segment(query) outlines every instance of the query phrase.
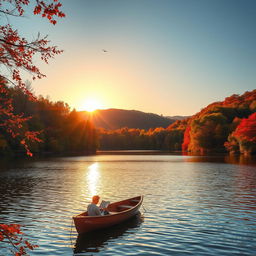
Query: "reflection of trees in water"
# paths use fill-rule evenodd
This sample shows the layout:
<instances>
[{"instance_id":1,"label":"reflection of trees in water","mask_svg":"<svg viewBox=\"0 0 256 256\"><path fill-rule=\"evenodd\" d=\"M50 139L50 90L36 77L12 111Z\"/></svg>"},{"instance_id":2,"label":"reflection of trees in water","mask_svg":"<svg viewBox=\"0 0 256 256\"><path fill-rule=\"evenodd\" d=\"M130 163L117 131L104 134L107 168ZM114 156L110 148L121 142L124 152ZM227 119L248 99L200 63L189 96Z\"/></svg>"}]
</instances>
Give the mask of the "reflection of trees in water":
<instances>
[{"instance_id":1,"label":"reflection of trees in water","mask_svg":"<svg viewBox=\"0 0 256 256\"><path fill-rule=\"evenodd\" d=\"M225 157L225 162L228 163L234 164L247 165L255 165L256 167L256 156L252 156L250 155L246 156L241 154L239 155L229 155Z\"/></svg>"},{"instance_id":2,"label":"reflection of trees in water","mask_svg":"<svg viewBox=\"0 0 256 256\"><path fill-rule=\"evenodd\" d=\"M183 155L189 156L189 158L185 158L184 161L189 162L200 162L219 163L237 164L242 165L252 165L256 166L256 156L246 156L241 154L239 155L229 155L225 154L213 155L194 155L190 153L185 153L187 154L183 154Z\"/></svg>"},{"instance_id":3,"label":"reflection of trees in water","mask_svg":"<svg viewBox=\"0 0 256 256\"><path fill-rule=\"evenodd\" d=\"M124 222L109 228L94 231L80 235L78 235L74 249L74 253L91 252L99 252L107 245L107 241L111 239L115 239L120 237L124 235L129 232L129 234L134 233L135 233L137 229L141 224L143 221L143 217L140 212L137 215L128 220Z\"/></svg>"}]
</instances>

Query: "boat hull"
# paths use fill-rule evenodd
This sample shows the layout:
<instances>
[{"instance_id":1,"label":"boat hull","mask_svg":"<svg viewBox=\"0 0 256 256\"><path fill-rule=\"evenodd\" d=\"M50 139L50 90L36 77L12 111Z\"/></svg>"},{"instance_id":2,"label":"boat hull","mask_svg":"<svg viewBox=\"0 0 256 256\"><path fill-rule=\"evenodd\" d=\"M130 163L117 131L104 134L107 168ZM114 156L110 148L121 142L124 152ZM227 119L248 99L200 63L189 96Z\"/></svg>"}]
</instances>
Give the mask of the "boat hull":
<instances>
[{"instance_id":1,"label":"boat hull","mask_svg":"<svg viewBox=\"0 0 256 256\"><path fill-rule=\"evenodd\" d=\"M107 209L110 213L109 215L99 216L87 216L87 212L78 215L73 217L73 218L77 232L80 234L94 230L105 228L118 224L132 217L138 213L143 200L143 196L138 196L133 198L132 198L118 202L113 203L109 205Z\"/></svg>"}]
</instances>

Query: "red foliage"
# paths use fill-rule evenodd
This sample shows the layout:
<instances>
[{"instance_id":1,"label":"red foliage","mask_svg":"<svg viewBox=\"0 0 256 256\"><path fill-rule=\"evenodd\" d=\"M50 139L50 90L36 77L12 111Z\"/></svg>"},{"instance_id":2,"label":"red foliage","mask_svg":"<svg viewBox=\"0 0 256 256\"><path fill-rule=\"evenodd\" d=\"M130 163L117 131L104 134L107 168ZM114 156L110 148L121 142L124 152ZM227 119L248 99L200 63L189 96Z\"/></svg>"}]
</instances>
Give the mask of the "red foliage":
<instances>
[{"instance_id":1,"label":"red foliage","mask_svg":"<svg viewBox=\"0 0 256 256\"><path fill-rule=\"evenodd\" d=\"M248 118L244 118L237 127L234 133L233 132L233 136L238 138L241 140L251 142L256 142L256 113L251 114Z\"/></svg>"},{"instance_id":2,"label":"red foliage","mask_svg":"<svg viewBox=\"0 0 256 256\"><path fill-rule=\"evenodd\" d=\"M54 3L48 4L45 3L45 1L37 1L37 4L34 9L34 13L35 15L40 14L43 16L41 17L46 17L51 23L55 25L57 21L53 19L53 16L61 17L65 17L65 14L58 9L63 5L57 0L54 0Z\"/></svg>"},{"instance_id":3,"label":"red foliage","mask_svg":"<svg viewBox=\"0 0 256 256\"><path fill-rule=\"evenodd\" d=\"M182 120L177 120L166 128L166 130L170 130L169 131L176 129L180 130L185 131L186 127L187 127L189 118Z\"/></svg>"},{"instance_id":4,"label":"red foliage","mask_svg":"<svg viewBox=\"0 0 256 256\"><path fill-rule=\"evenodd\" d=\"M61 53L63 51L54 46L49 45L50 41L45 37L40 37L40 33L34 41L29 41L20 35L17 30L12 27L9 22L9 16L12 17L23 16L25 11L26 6L34 4L33 12L35 16L39 14L44 18L47 18L54 26L57 22L55 17L63 18L65 15L59 8L63 5L57 0L51 0L50 2L37 0L33 2L29 0L0 0L0 16L6 17L6 24L0 26L0 64L10 72L9 76L0 75L0 126L15 138L16 137L22 137L19 142L25 147L27 154L31 156L32 154L29 150L27 141L40 141L37 136L40 132L22 131L23 126L29 118L22 115L14 115L13 110L12 101L7 92L6 87L7 82L19 87L32 100L36 100L34 96L26 87L21 75L21 70L26 71L32 75L32 79L40 79L45 76L33 62L33 58L37 53L45 64L56 55Z\"/></svg>"},{"instance_id":5,"label":"red foliage","mask_svg":"<svg viewBox=\"0 0 256 256\"><path fill-rule=\"evenodd\" d=\"M182 146L182 151L187 151L188 149L188 147L190 143L190 135L191 127L189 124L186 129L184 134L184 138Z\"/></svg>"},{"instance_id":6,"label":"red foliage","mask_svg":"<svg viewBox=\"0 0 256 256\"><path fill-rule=\"evenodd\" d=\"M1 75L0 77L0 127L4 127L7 132L11 134L14 138L20 135L20 131L19 133L20 128L22 128L24 122L25 122L30 118L26 118L21 115L16 115L13 113L13 109L12 100L9 96L8 91L5 85L4 80L1 81Z\"/></svg>"},{"instance_id":7,"label":"red foliage","mask_svg":"<svg viewBox=\"0 0 256 256\"><path fill-rule=\"evenodd\" d=\"M32 156L32 154L30 150L29 151L28 143L29 141L34 142L34 141L41 142L41 141L38 137L39 133L41 132L31 131L24 131L23 127L26 122L31 118L29 117L25 117L22 115L17 115L13 113L13 107L12 100L9 96L9 94L5 84L5 80L1 80L1 75L0 77L0 128L2 128L14 138L18 138L26 150L28 156Z\"/></svg>"},{"instance_id":8,"label":"red foliage","mask_svg":"<svg viewBox=\"0 0 256 256\"><path fill-rule=\"evenodd\" d=\"M42 38L38 35L37 39L31 42L29 42L18 34L17 30L15 30L8 24L4 26L0 26L0 63L4 65L7 68L11 70L11 78L7 80L17 85L27 94L33 96L26 88L25 84L22 79L20 73L20 69L24 70L28 72L32 75L33 80L37 78L40 79L46 76L41 73L38 67L33 64L33 58L35 54L40 54L41 60L47 63L49 59L62 52L61 50L58 50L56 46L50 46L48 45L50 41L46 37Z\"/></svg>"},{"instance_id":9,"label":"red foliage","mask_svg":"<svg viewBox=\"0 0 256 256\"><path fill-rule=\"evenodd\" d=\"M224 102L221 104L224 106L238 106L248 102L252 102L252 101L256 100L256 90L252 90L254 91L246 92L244 94L240 95L235 94L229 97L225 98Z\"/></svg>"},{"instance_id":10,"label":"red foliage","mask_svg":"<svg viewBox=\"0 0 256 256\"><path fill-rule=\"evenodd\" d=\"M5 241L12 245L10 251L16 256L27 255L27 250L32 250L37 247L38 247L38 245L34 245L24 239L23 234L23 232L21 232L21 228L20 225L16 224L0 224L0 242Z\"/></svg>"}]
</instances>

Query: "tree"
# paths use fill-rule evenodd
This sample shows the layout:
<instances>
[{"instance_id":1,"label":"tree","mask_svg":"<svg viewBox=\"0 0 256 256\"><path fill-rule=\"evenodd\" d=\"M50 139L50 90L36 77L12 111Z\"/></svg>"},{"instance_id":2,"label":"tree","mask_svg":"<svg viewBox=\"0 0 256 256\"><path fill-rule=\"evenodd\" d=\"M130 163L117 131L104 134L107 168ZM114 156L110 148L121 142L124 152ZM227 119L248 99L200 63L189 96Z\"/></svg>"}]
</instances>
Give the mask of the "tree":
<instances>
[{"instance_id":1,"label":"tree","mask_svg":"<svg viewBox=\"0 0 256 256\"><path fill-rule=\"evenodd\" d=\"M0 242L6 242L10 244L8 245L11 245L10 251L16 256L27 255L27 250L32 250L37 247L38 247L38 245L34 245L24 239L23 235L23 231L22 233L20 225L16 224L0 224Z\"/></svg>"},{"instance_id":2,"label":"tree","mask_svg":"<svg viewBox=\"0 0 256 256\"><path fill-rule=\"evenodd\" d=\"M185 133L184 131L184 136L182 146L182 151L188 151L188 147L190 143L191 140L190 135L191 127L189 124L186 128Z\"/></svg>"},{"instance_id":3,"label":"tree","mask_svg":"<svg viewBox=\"0 0 256 256\"><path fill-rule=\"evenodd\" d=\"M34 0L36 1L24 0L0 0L0 15L2 23L0 27L0 65L1 69L0 80L0 130L1 134L6 133L19 140L20 144L24 146L28 155L32 155L28 146L28 141L41 141L38 137L39 132L24 130L24 126L31 117L26 117L22 114L14 114L13 102L8 91L8 86L13 85L23 90L26 95L32 100L36 100L34 96L27 88L21 74L21 70L30 73L33 79L40 79L45 76L34 63L33 58L35 55L39 55L42 61L48 63L49 59L62 52L55 46L49 45L50 41L45 37L41 37L39 33L36 39L31 41L21 36L19 32L9 23L10 17L23 17L26 6L33 5L33 13L49 20L51 24L56 24L56 17L65 17L65 14L60 10L61 4L58 0L44 1ZM24 240L17 235L21 234L20 225L12 224L0 224L0 241L6 240L15 248L11 251L17 256L26 254L26 248L33 249L35 246ZM5 141L1 138L2 147L5 146Z\"/></svg>"},{"instance_id":4,"label":"tree","mask_svg":"<svg viewBox=\"0 0 256 256\"><path fill-rule=\"evenodd\" d=\"M221 102L216 102L212 103L198 113L189 118L187 127L185 131L182 147L183 151L199 152L204 153L216 151L222 152L226 149L230 152L236 152L242 150L250 145L252 146L253 142L248 140L243 140L245 144L240 144L232 134L232 132L236 129L242 118L247 118L256 111L256 90L255 90L239 95L234 94ZM254 151L253 146L250 151Z\"/></svg>"},{"instance_id":5,"label":"tree","mask_svg":"<svg viewBox=\"0 0 256 256\"><path fill-rule=\"evenodd\" d=\"M10 93L6 85L6 83L4 79L0 75L0 131L2 135L4 134L8 134L14 138L18 139L19 141L24 147L26 149L27 155L32 156L32 154L28 146L28 141L34 142L36 141L38 142L42 141L38 138L38 136L40 132L36 131L29 131L25 129L24 128L24 127L26 123L30 118L31 117L26 117L25 118L23 114L16 114L14 113L13 102L12 98L10 97Z\"/></svg>"},{"instance_id":6,"label":"tree","mask_svg":"<svg viewBox=\"0 0 256 256\"><path fill-rule=\"evenodd\" d=\"M237 127L235 131L229 136L228 140L229 141L225 143L225 145L228 151L233 152L239 151L238 150L238 146L240 151L240 152L246 154L246 155L251 154L256 152L256 113L253 113L247 118L242 119L240 123Z\"/></svg>"},{"instance_id":7,"label":"tree","mask_svg":"<svg viewBox=\"0 0 256 256\"><path fill-rule=\"evenodd\" d=\"M0 65L1 69L0 82L0 128L15 138L18 138L20 142L26 149L28 155L32 155L27 144L28 141L39 141L37 136L39 133L35 131L22 131L22 128L29 118L22 115L15 115L13 112L13 103L7 91L7 86L13 85L18 87L23 90L25 94L29 96L31 100L35 100L35 97L31 91L27 88L23 78L22 77L21 72L25 71L31 75L33 80L45 77L45 75L40 71L39 67L34 64L34 56L38 54L42 61L46 63L56 55L61 53L62 51L57 48L57 46L51 46L47 36L41 37L39 32L36 39L31 41L21 36L17 29L16 29L9 23L9 19L11 18L24 16L26 6L32 5L34 14L48 19L52 24L56 25L56 17L65 17L65 14L60 10L61 4L58 0L42 1L37 0L33 1L27 0L0 0L0 17L5 19L5 24L0 26Z\"/></svg>"}]
</instances>

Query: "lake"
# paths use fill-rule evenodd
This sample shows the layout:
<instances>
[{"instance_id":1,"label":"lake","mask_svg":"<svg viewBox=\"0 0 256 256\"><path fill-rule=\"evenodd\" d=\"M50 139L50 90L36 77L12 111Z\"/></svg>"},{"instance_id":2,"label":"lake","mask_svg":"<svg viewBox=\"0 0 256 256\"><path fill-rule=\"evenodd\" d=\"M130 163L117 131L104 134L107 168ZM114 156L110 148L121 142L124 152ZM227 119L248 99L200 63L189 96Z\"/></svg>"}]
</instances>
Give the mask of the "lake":
<instances>
[{"instance_id":1,"label":"lake","mask_svg":"<svg viewBox=\"0 0 256 256\"><path fill-rule=\"evenodd\" d=\"M94 156L66 157L0 162L0 223L17 223L21 224L28 240L40 246L29 255L187 255L256 255L256 158L231 157L227 156L190 156L148 153L134 154L130 152L126 154L102 154ZM93 194L99 194L101 198L112 202L144 194L144 202L139 215L126 222L114 227L102 231L94 232L89 235L78 236L72 223L72 216L84 211ZM10 255L6 249L0 247L0 255Z\"/></svg>"}]
</instances>

